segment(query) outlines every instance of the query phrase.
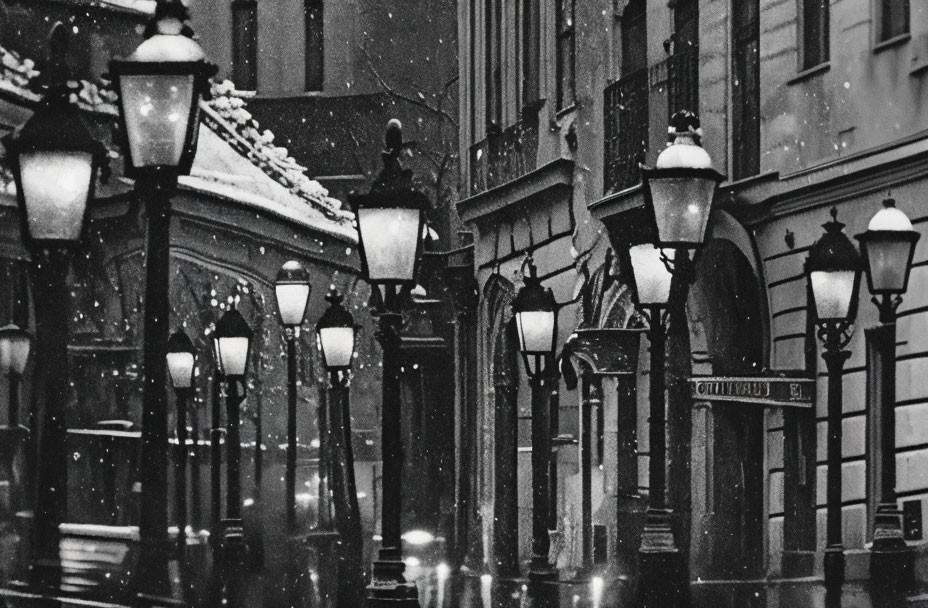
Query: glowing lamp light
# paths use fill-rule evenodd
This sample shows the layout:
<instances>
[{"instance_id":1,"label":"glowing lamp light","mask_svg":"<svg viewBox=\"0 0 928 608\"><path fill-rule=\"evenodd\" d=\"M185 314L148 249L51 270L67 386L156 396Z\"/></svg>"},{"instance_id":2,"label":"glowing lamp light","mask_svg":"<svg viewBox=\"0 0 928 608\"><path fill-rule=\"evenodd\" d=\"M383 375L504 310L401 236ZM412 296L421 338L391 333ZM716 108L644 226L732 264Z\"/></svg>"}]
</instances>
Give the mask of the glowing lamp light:
<instances>
[{"instance_id":1,"label":"glowing lamp light","mask_svg":"<svg viewBox=\"0 0 928 608\"><path fill-rule=\"evenodd\" d=\"M709 155L699 144L701 133L698 116L688 111L680 111L671 118L670 134L674 140L659 155L654 169L642 169L643 196L657 237L656 244L662 247L673 247L695 249L704 245L708 222L717 185L726 178L713 169Z\"/></svg>"},{"instance_id":2,"label":"glowing lamp light","mask_svg":"<svg viewBox=\"0 0 928 608\"><path fill-rule=\"evenodd\" d=\"M423 530L413 530L402 535L402 540L411 545L419 546L431 544L435 539L434 535L427 531Z\"/></svg>"},{"instance_id":3,"label":"glowing lamp light","mask_svg":"<svg viewBox=\"0 0 928 608\"><path fill-rule=\"evenodd\" d=\"M527 262L528 275L524 277L524 284L516 295L512 305L515 318L520 350L523 356L528 374L532 377L545 373L549 361L553 356L556 347L555 342L557 335L557 305L551 290L542 286L535 267L530 258Z\"/></svg>"},{"instance_id":4,"label":"glowing lamp light","mask_svg":"<svg viewBox=\"0 0 928 608\"><path fill-rule=\"evenodd\" d=\"M242 378L246 373L251 341L253 334L252 330L238 310L230 309L224 313L217 323L214 335L220 370L228 378Z\"/></svg>"},{"instance_id":5,"label":"glowing lamp light","mask_svg":"<svg viewBox=\"0 0 928 608\"><path fill-rule=\"evenodd\" d=\"M833 207L831 214L833 219L823 225L826 232L812 247L805 264L805 271L812 295L814 312L818 323L853 323L856 316L862 267L861 258L853 244L843 231L844 224L836 220L837 212Z\"/></svg>"},{"instance_id":6,"label":"glowing lamp light","mask_svg":"<svg viewBox=\"0 0 928 608\"><path fill-rule=\"evenodd\" d=\"M337 289L332 289L325 298L329 303L329 307L323 314L316 326L318 345L321 351L324 365L328 371L348 370L351 366L355 349L356 327L353 317L342 304L343 298Z\"/></svg>"},{"instance_id":7,"label":"glowing lamp light","mask_svg":"<svg viewBox=\"0 0 928 608\"><path fill-rule=\"evenodd\" d=\"M415 282L423 240L422 236L429 202L422 192L411 190L376 192L364 195L352 194L348 199L355 213L359 239L359 250L364 277L373 285L395 285Z\"/></svg>"},{"instance_id":8,"label":"glowing lamp light","mask_svg":"<svg viewBox=\"0 0 928 608\"><path fill-rule=\"evenodd\" d=\"M104 147L92 137L77 108L61 94L49 93L26 123L5 141L10 157L21 214L25 224L24 233L35 242L65 244L75 243L81 238L88 204L93 195L97 172L104 155Z\"/></svg>"},{"instance_id":9,"label":"glowing lamp light","mask_svg":"<svg viewBox=\"0 0 928 608\"><path fill-rule=\"evenodd\" d=\"M631 278L634 284L632 292L636 304L643 306L666 306L669 301L672 275L664 259L666 257L672 262L675 250L670 249L660 249L651 244L633 245L628 251L632 273Z\"/></svg>"},{"instance_id":10,"label":"glowing lamp light","mask_svg":"<svg viewBox=\"0 0 928 608\"><path fill-rule=\"evenodd\" d=\"M188 389L192 387L193 383L195 364L195 350L191 340L183 330L179 330L170 336L166 355L169 374L174 389Z\"/></svg>"},{"instance_id":11,"label":"glowing lamp light","mask_svg":"<svg viewBox=\"0 0 928 608\"><path fill-rule=\"evenodd\" d=\"M22 376L27 365L31 349L32 337L30 333L13 324L10 324L0 328L0 373L7 375L15 375Z\"/></svg>"},{"instance_id":12,"label":"glowing lamp light","mask_svg":"<svg viewBox=\"0 0 928 608\"><path fill-rule=\"evenodd\" d=\"M865 264L869 290L873 295L900 295L906 292L916 244L920 236L905 213L895 207L895 199L889 198L883 201L884 208L877 212L871 220L866 231L856 237L860 243L862 257Z\"/></svg>"},{"instance_id":13,"label":"glowing lamp light","mask_svg":"<svg viewBox=\"0 0 928 608\"><path fill-rule=\"evenodd\" d=\"M174 174L188 174L196 151L200 98L210 89L208 80L216 71L216 67L207 62L203 50L191 37L185 22L189 17L187 9L180 0L159 2L146 40L126 59L112 61L109 69L120 97L118 101L124 142L123 147L126 158L126 175L134 178L146 173L163 172Z\"/></svg>"},{"instance_id":14,"label":"glowing lamp light","mask_svg":"<svg viewBox=\"0 0 928 608\"><path fill-rule=\"evenodd\" d=\"M286 326L295 327L303 323L308 305L311 288L308 273L298 261L288 261L281 268L275 280L275 291L278 313L281 323Z\"/></svg>"}]
</instances>

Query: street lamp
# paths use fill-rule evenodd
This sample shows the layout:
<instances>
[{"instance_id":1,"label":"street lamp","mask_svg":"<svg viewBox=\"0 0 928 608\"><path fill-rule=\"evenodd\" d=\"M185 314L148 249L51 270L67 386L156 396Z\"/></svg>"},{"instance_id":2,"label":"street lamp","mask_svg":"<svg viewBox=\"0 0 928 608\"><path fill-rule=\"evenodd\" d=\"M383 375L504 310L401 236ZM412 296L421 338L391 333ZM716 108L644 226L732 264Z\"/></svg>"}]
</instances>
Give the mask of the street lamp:
<instances>
[{"instance_id":1,"label":"street lamp","mask_svg":"<svg viewBox=\"0 0 928 608\"><path fill-rule=\"evenodd\" d=\"M533 530L532 553L529 576L538 579L554 578L557 572L547 560L550 546L548 514L550 492L548 470L548 463L551 453L550 409L548 401L549 385L553 375L553 365L557 333L557 314L558 306L551 290L542 286L532 259L528 257L523 265L524 281L512 304L517 330L520 351L523 357L531 388L532 406L532 498Z\"/></svg>"},{"instance_id":2,"label":"street lamp","mask_svg":"<svg viewBox=\"0 0 928 608\"><path fill-rule=\"evenodd\" d=\"M19 386L26 367L31 349L32 337L30 333L12 323L0 328L0 372L9 377L9 393L8 428L15 428L19 426Z\"/></svg>"},{"instance_id":3,"label":"street lamp","mask_svg":"<svg viewBox=\"0 0 928 608\"><path fill-rule=\"evenodd\" d=\"M889 198L883 201L884 208L877 212L871 220L866 231L856 237L860 243L870 291L880 314L880 325L865 330L873 344L876 357L875 366L880 372L880 409L879 428L881 461L880 482L880 503L877 508L874 520L873 544L871 550L871 580L875 584L889 588L894 588L911 583L914 575L914 554L904 540L901 518L896 499L895 427L896 339L896 311L906 290L916 244L920 236L905 213L895 207L895 199Z\"/></svg>"},{"instance_id":4,"label":"street lamp","mask_svg":"<svg viewBox=\"0 0 928 608\"><path fill-rule=\"evenodd\" d=\"M711 159L708 154L699 144L702 134L698 117L693 113L685 110L676 113L671 119L670 132L674 141L660 153L654 169L643 168L641 172L645 204L655 230L655 244L664 247L672 247L684 249L699 249L703 244L716 188L725 178L712 168Z\"/></svg>"},{"instance_id":5,"label":"street lamp","mask_svg":"<svg viewBox=\"0 0 928 608\"><path fill-rule=\"evenodd\" d=\"M287 525L292 530L296 524L295 507L296 466L297 454L297 360L296 343L308 304L311 288L307 271L297 261L287 261L280 270L275 281L275 291L279 318L284 327L284 334L287 345L288 367L288 436L286 470L286 489L285 496Z\"/></svg>"},{"instance_id":6,"label":"street lamp","mask_svg":"<svg viewBox=\"0 0 928 608\"><path fill-rule=\"evenodd\" d=\"M685 327L684 307L691 275L690 251L697 253L705 244L708 223L717 185L726 178L712 168L710 155L699 145L702 133L698 116L684 109L673 115L669 131L672 141L659 155L654 169L642 169L643 194L654 242L631 247L625 262L634 286L634 302L649 322L648 336L651 343L649 449L649 502L639 552L639 596L643 606L661 606L682 601L688 590L687 571L672 531L672 512L666 500L666 403L665 388L666 348L665 310L671 318L671 326Z\"/></svg>"},{"instance_id":7,"label":"street lamp","mask_svg":"<svg viewBox=\"0 0 928 608\"><path fill-rule=\"evenodd\" d=\"M22 501L21 485L14 482L14 459L29 431L20 425L19 419L20 397L19 389L31 349L32 337L30 333L13 324L0 328L0 372L8 377L8 418L3 440L6 445L3 451L5 461L4 465L10 485L10 495L11 511L15 513L20 508ZM33 471L27 470L25 475L30 475Z\"/></svg>"},{"instance_id":8,"label":"street lamp","mask_svg":"<svg viewBox=\"0 0 928 608\"><path fill-rule=\"evenodd\" d=\"M92 137L77 108L69 102L67 55L68 29L56 22L49 37L49 60L46 70L45 95L30 119L9 138L5 140L16 185L24 241L30 250L34 301L42 304L36 307L37 377L45 390L43 425L34 526L34 552L30 583L43 589L58 588L61 575L59 543L59 526L66 514L67 466L66 453L60 448L65 442L64 409L69 393L67 346L70 314L70 293L66 281L69 264L69 251L81 238L85 223L88 201L92 198L98 169L104 158L104 147Z\"/></svg>"},{"instance_id":9,"label":"street lamp","mask_svg":"<svg viewBox=\"0 0 928 608\"><path fill-rule=\"evenodd\" d=\"M192 38L192 32L186 22L190 15L182 0L157 0L154 14L145 31L146 40L127 58L110 62L110 71L118 97L120 128L126 175L136 180L136 191L145 204L147 227L145 258L146 270L143 367L144 372L141 467L143 474L140 521L141 561L147 568L137 570L138 588L143 594L169 595L166 534L167 528L167 386L166 354L169 331L170 194L176 186L178 176L189 173L195 153L199 128L199 100L209 91L208 78L216 73L216 67L207 62L203 50Z\"/></svg>"},{"instance_id":10,"label":"street lamp","mask_svg":"<svg viewBox=\"0 0 928 608\"><path fill-rule=\"evenodd\" d=\"M813 244L805 264L805 271L812 300L811 304L818 335L825 349L822 355L828 369L827 456L827 540L824 558L825 584L831 586L843 584L845 560L842 539L842 411L843 407L842 384L843 366L852 353L844 348L850 340L851 330L856 317L862 268L861 258L853 244L843 232L844 225L836 220L837 211L834 207L831 211L832 220L824 224L825 234Z\"/></svg>"},{"instance_id":11,"label":"street lamp","mask_svg":"<svg viewBox=\"0 0 928 608\"><path fill-rule=\"evenodd\" d=\"M351 435L351 419L349 407L348 377L355 351L357 327L351 314L342 303L343 297L339 291L333 288L325 297L329 305L316 325L317 342L325 369L329 372L328 403L331 439L329 454L332 465L332 488L336 503L336 525L341 540L345 570L339 578L338 597L347 605L360 605L360 595L365 575L361 558L363 547L361 524L357 496Z\"/></svg>"},{"instance_id":12,"label":"street lamp","mask_svg":"<svg viewBox=\"0 0 928 608\"><path fill-rule=\"evenodd\" d=\"M167 347L166 361L170 377L176 396L176 429L178 445L176 463L176 502L178 529L178 548L182 553L186 546L187 504L186 498L187 488L186 468L187 462L187 429L186 412L189 399L193 391L193 384L196 353L191 340L183 330L179 330L170 336Z\"/></svg>"},{"instance_id":13,"label":"street lamp","mask_svg":"<svg viewBox=\"0 0 928 608\"><path fill-rule=\"evenodd\" d=\"M412 171L401 166L399 157L409 144L403 142L401 122L394 119L388 122L385 137L385 150L382 154L383 168L368 194L350 194L349 202L355 213L359 238L358 243L363 275L375 290L375 303L379 316L376 337L382 348L382 483L381 546L378 557L373 566L372 581L368 589L367 606L419 606L415 582L407 582L404 576L405 565L402 559L401 520L401 491L402 475L400 354L401 300L414 285L422 246L422 235L429 202L425 194L412 188Z\"/></svg>"}]
</instances>

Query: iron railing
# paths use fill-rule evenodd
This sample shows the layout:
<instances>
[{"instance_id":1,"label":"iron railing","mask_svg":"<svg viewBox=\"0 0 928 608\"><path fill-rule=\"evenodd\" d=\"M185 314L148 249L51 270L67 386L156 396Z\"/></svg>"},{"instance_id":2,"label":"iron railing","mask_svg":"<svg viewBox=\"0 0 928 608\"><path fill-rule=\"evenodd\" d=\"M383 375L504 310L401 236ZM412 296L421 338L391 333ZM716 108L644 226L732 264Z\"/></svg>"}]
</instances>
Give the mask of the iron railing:
<instances>
[{"instance_id":1,"label":"iron railing","mask_svg":"<svg viewBox=\"0 0 928 608\"><path fill-rule=\"evenodd\" d=\"M477 194L512 181L536 169L538 142L537 120L521 122L501 130L488 134L487 138L470 146L470 181L471 195Z\"/></svg>"},{"instance_id":2,"label":"iron railing","mask_svg":"<svg viewBox=\"0 0 928 608\"><path fill-rule=\"evenodd\" d=\"M604 92L604 189L605 193L616 192L632 186L640 181L639 164L645 161L648 146L649 132L648 85L648 69L644 68L631 73L608 86Z\"/></svg>"}]
</instances>

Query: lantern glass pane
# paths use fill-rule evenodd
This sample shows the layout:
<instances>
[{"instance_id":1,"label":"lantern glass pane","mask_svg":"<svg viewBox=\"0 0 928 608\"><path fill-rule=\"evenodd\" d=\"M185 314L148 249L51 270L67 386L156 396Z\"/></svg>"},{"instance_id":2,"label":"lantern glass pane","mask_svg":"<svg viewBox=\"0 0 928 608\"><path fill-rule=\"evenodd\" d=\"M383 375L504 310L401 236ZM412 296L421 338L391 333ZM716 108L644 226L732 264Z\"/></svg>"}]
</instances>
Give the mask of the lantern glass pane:
<instances>
[{"instance_id":1,"label":"lantern glass pane","mask_svg":"<svg viewBox=\"0 0 928 608\"><path fill-rule=\"evenodd\" d=\"M354 350L354 342L355 330L351 327L329 327L318 329L319 340L323 353L325 365L330 368L345 368L350 366Z\"/></svg>"},{"instance_id":2,"label":"lantern glass pane","mask_svg":"<svg viewBox=\"0 0 928 608\"><path fill-rule=\"evenodd\" d=\"M555 317L555 311L523 311L515 314L520 342L520 350L525 353L549 353L553 352Z\"/></svg>"},{"instance_id":3,"label":"lantern glass pane","mask_svg":"<svg viewBox=\"0 0 928 608\"><path fill-rule=\"evenodd\" d=\"M246 337L223 337L217 339L218 343L218 349L223 373L227 376L244 376L245 374L250 339Z\"/></svg>"},{"instance_id":4,"label":"lantern glass pane","mask_svg":"<svg viewBox=\"0 0 928 608\"><path fill-rule=\"evenodd\" d=\"M659 243L680 243L703 244L717 182L716 178L684 177L652 177L648 180L654 212Z\"/></svg>"},{"instance_id":5,"label":"lantern glass pane","mask_svg":"<svg viewBox=\"0 0 928 608\"><path fill-rule=\"evenodd\" d=\"M407 282L414 280L416 256L420 234L421 209L373 208L359 208L357 219L361 238L363 243L370 282L402 281Z\"/></svg>"},{"instance_id":6,"label":"lantern glass pane","mask_svg":"<svg viewBox=\"0 0 928 608\"><path fill-rule=\"evenodd\" d=\"M906 285L906 277L908 273L911 250L916 243L908 239L889 239L879 238L867 241L866 250L869 266L870 280L874 291L901 293Z\"/></svg>"},{"instance_id":7,"label":"lantern glass pane","mask_svg":"<svg viewBox=\"0 0 928 608\"><path fill-rule=\"evenodd\" d=\"M93 162L92 155L87 152L60 152L39 151L20 154L20 176L26 208L29 233L34 240L78 240L81 233L92 178Z\"/></svg>"},{"instance_id":8,"label":"lantern glass pane","mask_svg":"<svg viewBox=\"0 0 928 608\"><path fill-rule=\"evenodd\" d=\"M186 352L169 352L167 355L167 364L172 383L175 389L190 388L192 384L194 361L194 354Z\"/></svg>"},{"instance_id":9,"label":"lantern glass pane","mask_svg":"<svg viewBox=\"0 0 928 608\"><path fill-rule=\"evenodd\" d=\"M661 249L649 244L632 246L629 251L637 292L638 303L642 305L663 305L669 302L672 275L661 257ZM674 251L665 249L663 254L672 260L674 256Z\"/></svg>"},{"instance_id":10,"label":"lantern glass pane","mask_svg":"<svg viewBox=\"0 0 928 608\"><path fill-rule=\"evenodd\" d=\"M306 306L310 291L310 286L307 284L276 284L275 290L280 317L283 324L289 326L297 326L303 323Z\"/></svg>"},{"instance_id":11,"label":"lantern glass pane","mask_svg":"<svg viewBox=\"0 0 928 608\"><path fill-rule=\"evenodd\" d=\"M839 271L811 271L811 282L818 320L842 320L848 318L855 284L855 270L841 270Z\"/></svg>"},{"instance_id":12,"label":"lantern glass pane","mask_svg":"<svg viewBox=\"0 0 928 608\"><path fill-rule=\"evenodd\" d=\"M194 94L194 76L189 74L140 74L136 75L122 75L120 79L123 110L132 160L135 167L175 167L179 165L183 151L191 113L191 105L196 102Z\"/></svg>"},{"instance_id":13,"label":"lantern glass pane","mask_svg":"<svg viewBox=\"0 0 928 608\"><path fill-rule=\"evenodd\" d=\"M0 339L0 371L4 374L14 373L20 375L24 373L28 359L30 347L30 343L25 334L8 337Z\"/></svg>"}]
</instances>

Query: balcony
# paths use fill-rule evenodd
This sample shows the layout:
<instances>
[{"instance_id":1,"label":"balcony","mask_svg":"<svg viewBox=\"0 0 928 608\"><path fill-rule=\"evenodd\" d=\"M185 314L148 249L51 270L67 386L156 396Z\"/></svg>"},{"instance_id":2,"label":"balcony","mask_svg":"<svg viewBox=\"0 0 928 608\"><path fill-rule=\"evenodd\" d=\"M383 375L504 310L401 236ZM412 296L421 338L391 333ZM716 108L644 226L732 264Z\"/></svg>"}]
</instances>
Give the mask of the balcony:
<instances>
[{"instance_id":1,"label":"balcony","mask_svg":"<svg viewBox=\"0 0 928 608\"><path fill-rule=\"evenodd\" d=\"M536 169L538 142L537 118L532 120L524 121L489 134L486 139L471 146L470 151L470 192L472 196L512 181Z\"/></svg>"},{"instance_id":2,"label":"balcony","mask_svg":"<svg viewBox=\"0 0 928 608\"><path fill-rule=\"evenodd\" d=\"M648 104L649 70L645 68L631 73L608 86L604 91L604 192L609 193L623 190L640 182L639 164L645 161L648 146L649 132L649 111Z\"/></svg>"},{"instance_id":3,"label":"balcony","mask_svg":"<svg viewBox=\"0 0 928 608\"><path fill-rule=\"evenodd\" d=\"M698 100L698 65L699 59L698 48L674 54L667 59L668 99L669 117L679 110L688 110L699 113Z\"/></svg>"}]
</instances>

